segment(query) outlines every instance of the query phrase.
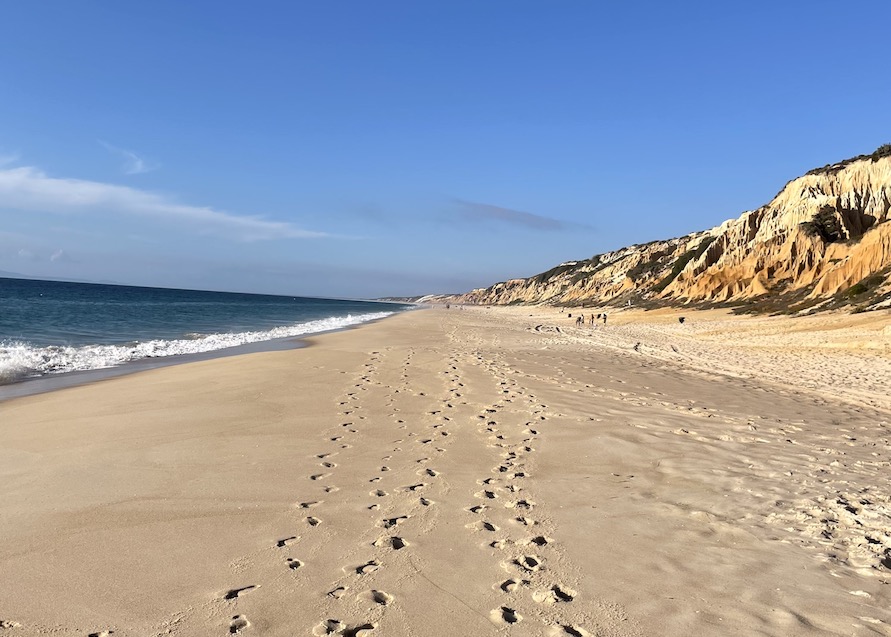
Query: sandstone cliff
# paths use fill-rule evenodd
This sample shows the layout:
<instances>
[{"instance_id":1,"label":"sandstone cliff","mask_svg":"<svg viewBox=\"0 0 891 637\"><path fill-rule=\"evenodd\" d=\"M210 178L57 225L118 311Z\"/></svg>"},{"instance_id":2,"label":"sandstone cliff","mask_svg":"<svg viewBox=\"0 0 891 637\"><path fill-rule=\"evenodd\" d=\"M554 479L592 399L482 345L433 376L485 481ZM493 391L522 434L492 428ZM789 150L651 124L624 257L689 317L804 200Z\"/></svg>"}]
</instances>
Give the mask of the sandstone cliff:
<instances>
[{"instance_id":1,"label":"sandstone cliff","mask_svg":"<svg viewBox=\"0 0 891 637\"><path fill-rule=\"evenodd\" d=\"M711 229L672 239L632 246L579 261L570 261L528 279L514 279L447 299L453 302L483 304L625 305L629 301L634 304L738 304L764 310L829 308L850 305L861 310L891 306L891 154L891 145L885 145L874 153L816 169L788 183L771 202Z\"/></svg>"}]
</instances>

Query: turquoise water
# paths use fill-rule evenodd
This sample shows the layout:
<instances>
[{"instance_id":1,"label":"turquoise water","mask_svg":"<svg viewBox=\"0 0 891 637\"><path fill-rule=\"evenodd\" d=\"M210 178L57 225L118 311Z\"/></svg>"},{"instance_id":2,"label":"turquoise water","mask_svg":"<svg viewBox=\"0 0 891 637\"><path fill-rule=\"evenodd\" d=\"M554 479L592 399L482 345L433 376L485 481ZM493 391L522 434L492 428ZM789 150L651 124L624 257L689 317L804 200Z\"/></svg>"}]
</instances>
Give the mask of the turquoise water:
<instances>
[{"instance_id":1,"label":"turquoise water","mask_svg":"<svg viewBox=\"0 0 891 637\"><path fill-rule=\"evenodd\" d=\"M409 308L403 304L122 286L0 278L0 385L52 374L108 368L139 360L209 352L242 345L333 330L385 317Z\"/></svg>"}]
</instances>

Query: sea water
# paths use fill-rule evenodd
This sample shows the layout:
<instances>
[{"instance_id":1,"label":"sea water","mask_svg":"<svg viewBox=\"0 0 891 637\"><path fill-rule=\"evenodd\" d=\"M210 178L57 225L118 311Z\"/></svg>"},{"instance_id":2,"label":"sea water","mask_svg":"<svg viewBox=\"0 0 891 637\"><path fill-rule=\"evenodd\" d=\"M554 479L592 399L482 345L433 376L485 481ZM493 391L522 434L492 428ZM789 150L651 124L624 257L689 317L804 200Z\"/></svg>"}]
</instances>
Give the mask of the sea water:
<instances>
[{"instance_id":1,"label":"sea water","mask_svg":"<svg viewBox=\"0 0 891 637\"><path fill-rule=\"evenodd\" d=\"M209 352L255 343L334 330L386 317L410 306L375 302L78 283L0 278L0 385L56 374L110 368L149 358L162 358Z\"/></svg>"}]
</instances>

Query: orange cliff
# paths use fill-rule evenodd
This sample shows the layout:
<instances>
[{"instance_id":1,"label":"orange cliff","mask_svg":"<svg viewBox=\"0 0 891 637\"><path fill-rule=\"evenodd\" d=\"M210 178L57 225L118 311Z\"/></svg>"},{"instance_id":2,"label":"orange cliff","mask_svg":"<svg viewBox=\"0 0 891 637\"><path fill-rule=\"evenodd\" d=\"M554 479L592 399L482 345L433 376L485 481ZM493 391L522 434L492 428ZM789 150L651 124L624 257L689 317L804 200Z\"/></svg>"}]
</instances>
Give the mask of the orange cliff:
<instances>
[{"instance_id":1,"label":"orange cliff","mask_svg":"<svg viewBox=\"0 0 891 637\"><path fill-rule=\"evenodd\" d=\"M460 295L427 299L472 304L622 305L628 303L665 305L734 303L777 309L783 306L799 310L850 306L861 309L891 307L891 144L872 153L814 170L788 183L771 202L711 229L668 240L635 245L584 260L566 262L534 277L506 281Z\"/></svg>"}]
</instances>

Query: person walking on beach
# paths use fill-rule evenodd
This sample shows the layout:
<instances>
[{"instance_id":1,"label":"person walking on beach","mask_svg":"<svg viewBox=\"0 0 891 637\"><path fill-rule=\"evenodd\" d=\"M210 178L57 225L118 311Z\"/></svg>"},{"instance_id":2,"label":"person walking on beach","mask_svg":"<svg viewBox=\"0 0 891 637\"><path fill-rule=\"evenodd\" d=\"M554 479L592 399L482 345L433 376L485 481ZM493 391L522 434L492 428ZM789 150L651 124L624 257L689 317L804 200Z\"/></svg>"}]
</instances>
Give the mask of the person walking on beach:
<instances>
[{"instance_id":1,"label":"person walking on beach","mask_svg":"<svg viewBox=\"0 0 891 637\"><path fill-rule=\"evenodd\" d=\"M606 325L607 321L607 314L605 313L602 314L603 324Z\"/></svg>"},{"instance_id":2,"label":"person walking on beach","mask_svg":"<svg viewBox=\"0 0 891 637\"><path fill-rule=\"evenodd\" d=\"M590 319L590 324L593 326L595 322L595 316L592 312Z\"/></svg>"}]
</instances>

